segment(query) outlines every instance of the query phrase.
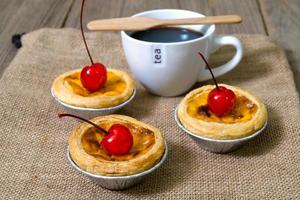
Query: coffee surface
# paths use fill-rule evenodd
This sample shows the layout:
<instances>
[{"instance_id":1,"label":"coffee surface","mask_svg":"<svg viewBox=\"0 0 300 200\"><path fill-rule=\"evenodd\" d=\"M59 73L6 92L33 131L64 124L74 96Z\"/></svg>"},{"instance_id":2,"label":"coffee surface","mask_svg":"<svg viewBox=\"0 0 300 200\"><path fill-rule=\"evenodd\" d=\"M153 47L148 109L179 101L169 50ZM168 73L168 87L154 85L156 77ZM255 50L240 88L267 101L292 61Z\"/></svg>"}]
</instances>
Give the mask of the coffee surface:
<instances>
[{"instance_id":1,"label":"coffee surface","mask_svg":"<svg viewBox=\"0 0 300 200\"><path fill-rule=\"evenodd\" d=\"M199 38L203 36L203 33L187 29L179 28L160 28L158 29L153 29L142 31L138 31L131 34L131 38L132 37L139 40L151 42L165 43L178 42L187 41Z\"/></svg>"}]
</instances>

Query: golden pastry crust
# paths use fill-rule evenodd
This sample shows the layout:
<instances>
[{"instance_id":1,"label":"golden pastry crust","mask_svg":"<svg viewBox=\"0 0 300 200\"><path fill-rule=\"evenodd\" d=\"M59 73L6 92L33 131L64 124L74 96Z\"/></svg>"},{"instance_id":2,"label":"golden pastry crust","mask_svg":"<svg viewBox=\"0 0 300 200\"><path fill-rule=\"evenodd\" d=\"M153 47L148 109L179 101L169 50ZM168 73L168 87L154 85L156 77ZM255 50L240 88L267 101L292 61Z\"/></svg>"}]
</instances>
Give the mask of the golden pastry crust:
<instances>
[{"instance_id":1,"label":"golden pastry crust","mask_svg":"<svg viewBox=\"0 0 300 200\"><path fill-rule=\"evenodd\" d=\"M104 87L98 91L91 93L84 88L81 83L80 79L80 75L81 69L76 69L62 74L55 79L52 85L52 91L55 96L61 101L69 105L85 108L103 108L112 107L120 104L128 100L133 93L134 89L134 82L132 78L125 72L120 70L112 69L107 69L108 75L107 81Z\"/></svg>"},{"instance_id":2,"label":"golden pastry crust","mask_svg":"<svg viewBox=\"0 0 300 200\"><path fill-rule=\"evenodd\" d=\"M134 143L129 155L121 156L116 156L104 155L100 145L89 136L85 136L94 128L90 124L84 123L81 124L74 129L71 134L68 141L70 149L70 154L73 161L82 169L88 172L95 174L107 176L122 176L134 174L142 172L150 168L158 162L162 156L165 148L164 139L161 132L156 128L130 117L121 115L110 115L98 117L90 120L106 130L108 130L112 124L123 124L129 128L134 138ZM148 138L139 142L137 137L141 137L134 134L146 134L142 137L147 137L150 133L150 144L147 144ZM86 148L86 141L90 141L91 148ZM153 135L153 143L151 138ZM140 129L142 132L138 133Z\"/></svg>"},{"instance_id":3,"label":"golden pastry crust","mask_svg":"<svg viewBox=\"0 0 300 200\"><path fill-rule=\"evenodd\" d=\"M216 87L213 85L207 85L196 89L187 94L184 98L179 105L177 115L184 127L198 135L214 139L221 139L221 140L242 138L252 134L263 127L267 119L267 111L265 106L258 97L238 87L235 87L223 84L218 84L232 90L236 94L237 98L245 99L253 105L253 112L247 112L245 117L224 117L224 119L219 119L215 116L211 116L209 120L204 117L203 118L192 116L188 111L189 103L200 94L205 94L209 92Z\"/></svg>"}]
</instances>

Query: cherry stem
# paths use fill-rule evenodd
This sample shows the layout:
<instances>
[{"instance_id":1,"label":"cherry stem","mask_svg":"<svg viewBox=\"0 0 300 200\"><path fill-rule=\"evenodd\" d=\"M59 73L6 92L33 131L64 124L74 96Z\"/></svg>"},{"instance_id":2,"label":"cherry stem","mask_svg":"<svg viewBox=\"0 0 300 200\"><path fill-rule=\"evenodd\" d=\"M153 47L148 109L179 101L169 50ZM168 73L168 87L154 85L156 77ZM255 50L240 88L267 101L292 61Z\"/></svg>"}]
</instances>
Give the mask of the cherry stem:
<instances>
[{"instance_id":1,"label":"cherry stem","mask_svg":"<svg viewBox=\"0 0 300 200\"><path fill-rule=\"evenodd\" d=\"M82 0L81 10L80 19L80 25L82 37L87 51L89 57L92 65L94 65L94 63L91 55L87 45L83 29L83 21L82 23L83 15L83 11L85 0Z\"/></svg>"},{"instance_id":2,"label":"cherry stem","mask_svg":"<svg viewBox=\"0 0 300 200\"><path fill-rule=\"evenodd\" d=\"M106 134L108 134L108 132L96 124L86 119L72 114L64 113L58 113L58 116L59 118L66 117L66 116L76 118L83 121L88 123L94 126L98 131L103 132Z\"/></svg>"},{"instance_id":3,"label":"cherry stem","mask_svg":"<svg viewBox=\"0 0 300 200\"><path fill-rule=\"evenodd\" d=\"M204 56L201 52L198 52L198 53L202 58L206 64L206 65L208 68L213 78L215 84L218 91L220 91L219 87L213 73L211 68Z\"/></svg>"}]
</instances>

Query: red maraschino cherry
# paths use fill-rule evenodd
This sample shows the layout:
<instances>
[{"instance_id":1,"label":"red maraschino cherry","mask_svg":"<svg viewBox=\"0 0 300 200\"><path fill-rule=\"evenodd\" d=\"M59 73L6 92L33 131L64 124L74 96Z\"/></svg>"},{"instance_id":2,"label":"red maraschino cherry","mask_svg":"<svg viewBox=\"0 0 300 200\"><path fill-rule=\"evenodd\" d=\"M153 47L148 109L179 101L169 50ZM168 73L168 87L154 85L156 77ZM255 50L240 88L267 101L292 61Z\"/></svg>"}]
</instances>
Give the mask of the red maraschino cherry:
<instances>
[{"instance_id":1,"label":"red maraschino cherry","mask_svg":"<svg viewBox=\"0 0 300 200\"><path fill-rule=\"evenodd\" d=\"M82 84L88 91L93 92L94 92L101 89L105 84L107 79L107 73L106 68L103 64L99 63L94 63L91 55L87 45L83 29L82 21L83 15L83 11L85 0L82 0L81 10L80 21L81 32L82 36L85 46L86 49L91 62L91 66L85 66L82 70L80 75L80 79Z\"/></svg>"},{"instance_id":2,"label":"red maraschino cherry","mask_svg":"<svg viewBox=\"0 0 300 200\"><path fill-rule=\"evenodd\" d=\"M215 88L209 93L208 100L208 104L209 108L212 112L218 116L220 116L229 113L234 107L236 99L233 91L222 86L217 87L219 88Z\"/></svg>"},{"instance_id":3,"label":"red maraschino cherry","mask_svg":"<svg viewBox=\"0 0 300 200\"><path fill-rule=\"evenodd\" d=\"M78 116L71 114L66 113L62 113L57 115L60 117L65 117L67 116L76 118L86 122L92 125L100 132L102 132L106 134L103 138L101 142L100 140L99 143L106 152L110 155L121 156L129 153L129 152L133 145L133 137L129 130L126 126L120 124L116 124L112 125L108 131L108 132L96 124L88 120Z\"/></svg>"},{"instance_id":4,"label":"red maraschino cherry","mask_svg":"<svg viewBox=\"0 0 300 200\"><path fill-rule=\"evenodd\" d=\"M233 91L222 86L218 86L217 82L212 72L211 68L202 53L198 52L206 64L211 74L213 79L216 86L217 87L212 90L211 90L208 96L208 106L211 112L213 112L215 115L220 116L225 115L232 111L234 107L236 101L236 97Z\"/></svg>"},{"instance_id":5,"label":"red maraschino cherry","mask_svg":"<svg viewBox=\"0 0 300 200\"><path fill-rule=\"evenodd\" d=\"M99 63L95 63L91 66L86 66L82 69L80 77L82 85L89 91L92 92L98 91L100 89L105 85L107 78L107 73L106 68L103 64Z\"/></svg>"},{"instance_id":6,"label":"red maraschino cherry","mask_svg":"<svg viewBox=\"0 0 300 200\"><path fill-rule=\"evenodd\" d=\"M108 134L102 139L101 144L108 154L119 156L124 155L128 153L132 147L133 143L133 137L130 132L128 128L122 125L118 124L113 124L115 125L112 125L108 132Z\"/></svg>"}]
</instances>

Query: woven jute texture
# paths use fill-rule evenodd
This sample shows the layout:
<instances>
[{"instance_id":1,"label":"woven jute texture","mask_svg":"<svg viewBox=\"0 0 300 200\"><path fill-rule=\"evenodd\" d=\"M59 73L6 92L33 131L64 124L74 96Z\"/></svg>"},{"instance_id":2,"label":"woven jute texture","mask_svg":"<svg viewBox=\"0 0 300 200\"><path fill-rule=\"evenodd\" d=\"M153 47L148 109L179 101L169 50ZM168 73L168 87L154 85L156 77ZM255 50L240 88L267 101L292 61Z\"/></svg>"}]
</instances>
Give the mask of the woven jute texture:
<instances>
[{"instance_id":1,"label":"woven jute texture","mask_svg":"<svg viewBox=\"0 0 300 200\"><path fill-rule=\"evenodd\" d=\"M164 134L169 146L169 156L164 165L140 184L130 189L122 191L110 191L102 188L72 169L66 161L66 152L68 135L79 122L72 119L58 119L57 112L62 111L49 93L53 79L63 72L90 64L79 31L74 29L41 29L23 36L23 46L4 73L0 81L0 162L0 199L177 199L300 199L300 143L299 102L292 75L284 53L265 36L257 35L238 35L244 44L245 54L241 63L234 70L219 78L219 82L239 86L254 93L261 98L268 108L269 124L266 131L256 139L235 152L227 154L215 154L204 151L176 125L174 118L174 109L183 97L165 98L148 94L137 82L138 93L136 99L119 113L131 116L159 128ZM119 33L88 33L87 38L94 60L102 62L112 68L121 68L128 71L127 64L121 46ZM212 64L216 65L228 60L232 53L231 49L224 49L209 59ZM208 81L197 86L213 82Z\"/></svg>"}]
</instances>

